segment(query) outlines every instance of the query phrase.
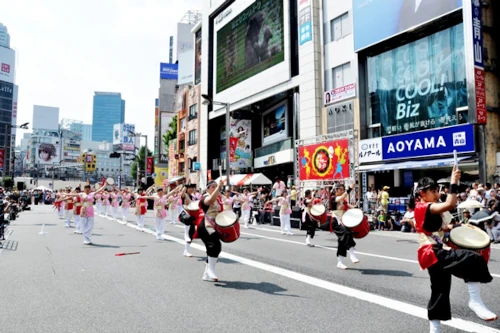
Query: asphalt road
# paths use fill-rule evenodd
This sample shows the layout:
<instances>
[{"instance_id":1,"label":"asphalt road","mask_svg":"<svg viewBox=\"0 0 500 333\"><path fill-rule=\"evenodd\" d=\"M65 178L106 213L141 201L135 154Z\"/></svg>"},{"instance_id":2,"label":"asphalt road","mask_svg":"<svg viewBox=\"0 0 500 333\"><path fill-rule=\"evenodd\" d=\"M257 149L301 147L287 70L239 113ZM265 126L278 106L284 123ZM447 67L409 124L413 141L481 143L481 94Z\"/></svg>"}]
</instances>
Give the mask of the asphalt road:
<instances>
[{"instance_id":1,"label":"asphalt road","mask_svg":"<svg viewBox=\"0 0 500 333\"><path fill-rule=\"evenodd\" d=\"M416 261L417 244L415 235L396 232L374 232L358 242L357 248L361 262L355 265L348 262L349 270L343 271L336 268L336 236L326 232L318 232L314 240L316 248L305 247L305 231L296 231L294 236L282 236L276 228L267 225L243 230L240 239L232 244L223 244L223 252L217 266L218 283L201 281L205 257L202 241L196 240L192 247L193 258L183 258L183 226L167 224L164 240L157 240L151 231L141 232L134 230L134 224L123 225L97 216L92 246L83 245L83 236L73 234L48 206L32 206L32 211L25 212L12 224L0 255L0 264L3 272L0 290L0 300L3 305L0 326L1 332L254 332L428 332L425 308L430 294L428 272L421 271ZM481 322L467 307L468 298L466 284L454 278L451 297L454 319L442 326L442 332L500 332L500 321L489 323ZM493 311L500 312L500 247L494 244L489 268L496 279L482 288L483 300ZM149 212L145 223L150 230L154 227L153 213ZM122 252L141 252L135 255L114 256ZM47 234L39 235L43 223Z\"/></svg>"}]
</instances>

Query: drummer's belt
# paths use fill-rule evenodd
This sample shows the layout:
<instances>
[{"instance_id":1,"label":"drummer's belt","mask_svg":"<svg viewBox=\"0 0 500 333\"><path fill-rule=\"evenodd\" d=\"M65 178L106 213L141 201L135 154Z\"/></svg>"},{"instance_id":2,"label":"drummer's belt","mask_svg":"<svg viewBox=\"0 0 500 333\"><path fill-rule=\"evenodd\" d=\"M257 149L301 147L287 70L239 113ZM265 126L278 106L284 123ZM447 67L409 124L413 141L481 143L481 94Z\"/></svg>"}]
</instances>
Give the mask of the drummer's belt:
<instances>
[{"instance_id":1,"label":"drummer's belt","mask_svg":"<svg viewBox=\"0 0 500 333\"><path fill-rule=\"evenodd\" d=\"M86 207L90 207L94 205L90 202L86 202L82 204L84 205L82 206Z\"/></svg>"},{"instance_id":2,"label":"drummer's belt","mask_svg":"<svg viewBox=\"0 0 500 333\"><path fill-rule=\"evenodd\" d=\"M76 203L73 205L77 206L81 206L84 204L80 203Z\"/></svg>"}]
</instances>

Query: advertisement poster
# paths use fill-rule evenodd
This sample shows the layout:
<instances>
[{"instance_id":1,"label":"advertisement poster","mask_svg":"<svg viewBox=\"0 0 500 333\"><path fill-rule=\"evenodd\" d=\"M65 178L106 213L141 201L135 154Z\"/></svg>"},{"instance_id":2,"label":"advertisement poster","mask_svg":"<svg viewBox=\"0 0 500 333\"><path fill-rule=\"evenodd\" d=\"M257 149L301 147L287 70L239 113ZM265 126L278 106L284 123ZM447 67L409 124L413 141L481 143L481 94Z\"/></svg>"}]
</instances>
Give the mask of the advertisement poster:
<instances>
[{"instance_id":1,"label":"advertisement poster","mask_svg":"<svg viewBox=\"0 0 500 333\"><path fill-rule=\"evenodd\" d=\"M178 78L178 64L164 63L160 63L160 79L175 80L179 79Z\"/></svg>"},{"instance_id":2,"label":"advertisement poster","mask_svg":"<svg viewBox=\"0 0 500 333\"><path fill-rule=\"evenodd\" d=\"M123 150L131 151L135 150L135 137L130 136L130 132L135 132L135 125L129 124L114 124L113 129L113 145L121 145Z\"/></svg>"},{"instance_id":3,"label":"advertisement poster","mask_svg":"<svg viewBox=\"0 0 500 333\"><path fill-rule=\"evenodd\" d=\"M195 67L194 84L197 85L201 83L202 58L202 31L201 29L196 32L195 37Z\"/></svg>"},{"instance_id":4,"label":"advertisement poster","mask_svg":"<svg viewBox=\"0 0 500 333\"><path fill-rule=\"evenodd\" d=\"M216 83L216 93L219 93L275 65L284 61L284 13L282 0L257 0L229 22L217 32L217 45L216 52L217 56Z\"/></svg>"},{"instance_id":5,"label":"advertisement poster","mask_svg":"<svg viewBox=\"0 0 500 333\"><path fill-rule=\"evenodd\" d=\"M15 51L9 48L4 47L0 47L0 81L4 81L10 83L14 83L15 75Z\"/></svg>"},{"instance_id":6,"label":"advertisement poster","mask_svg":"<svg viewBox=\"0 0 500 333\"><path fill-rule=\"evenodd\" d=\"M462 8L463 0L353 0L353 15L354 49L358 51L372 45L387 39L459 9Z\"/></svg>"},{"instance_id":7,"label":"advertisement poster","mask_svg":"<svg viewBox=\"0 0 500 333\"><path fill-rule=\"evenodd\" d=\"M231 150L234 143L234 154L231 160L231 168L240 169L246 168L250 168L253 166L252 153L252 145L251 128L252 124L251 120L243 119L235 119L231 117L231 132L230 130Z\"/></svg>"},{"instance_id":8,"label":"advertisement poster","mask_svg":"<svg viewBox=\"0 0 500 333\"><path fill-rule=\"evenodd\" d=\"M263 145L267 145L276 142L284 140L288 137L287 107L286 102L285 102L270 110L263 113L262 120L262 139Z\"/></svg>"},{"instance_id":9,"label":"advertisement poster","mask_svg":"<svg viewBox=\"0 0 500 333\"><path fill-rule=\"evenodd\" d=\"M300 10L299 15L299 44L302 45L310 41L312 41L312 25L311 8L312 7L308 6Z\"/></svg>"},{"instance_id":10,"label":"advertisement poster","mask_svg":"<svg viewBox=\"0 0 500 333\"><path fill-rule=\"evenodd\" d=\"M161 186L164 180L168 179L168 168L155 166L154 168L156 176L154 180L156 185L159 186Z\"/></svg>"},{"instance_id":11,"label":"advertisement poster","mask_svg":"<svg viewBox=\"0 0 500 333\"><path fill-rule=\"evenodd\" d=\"M329 141L324 143L302 146L299 147L300 174L300 180L325 180L346 179L350 177L348 139L343 139L341 140Z\"/></svg>"},{"instance_id":12,"label":"advertisement poster","mask_svg":"<svg viewBox=\"0 0 500 333\"><path fill-rule=\"evenodd\" d=\"M36 145L36 152L35 163L40 165L47 164L56 164L60 162L59 149L59 144L41 143Z\"/></svg>"},{"instance_id":13,"label":"advertisement poster","mask_svg":"<svg viewBox=\"0 0 500 333\"><path fill-rule=\"evenodd\" d=\"M4 164L4 154L5 150L4 149L0 149L0 169L3 170Z\"/></svg>"},{"instance_id":14,"label":"advertisement poster","mask_svg":"<svg viewBox=\"0 0 500 333\"><path fill-rule=\"evenodd\" d=\"M458 125L456 108L467 106L467 92L464 47L463 24L458 25L373 57L368 57L368 78L371 108L371 124L380 124L383 136L443 127Z\"/></svg>"},{"instance_id":15,"label":"advertisement poster","mask_svg":"<svg viewBox=\"0 0 500 333\"><path fill-rule=\"evenodd\" d=\"M154 157L147 157L146 164L147 167L146 172L147 175L151 175L153 170L154 164Z\"/></svg>"},{"instance_id":16,"label":"advertisement poster","mask_svg":"<svg viewBox=\"0 0 500 333\"><path fill-rule=\"evenodd\" d=\"M346 99L355 97L356 90L355 88L355 84L353 83L342 87L333 89L324 93L324 106L341 101Z\"/></svg>"},{"instance_id":17,"label":"advertisement poster","mask_svg":"<svg viewBox=\"0 0 500 333\"><path fill-rule=\"evenodd\" d=\"M230 140L230 162L232 163L234 162L235 152L236 148L238 144L238 138L235 138L231 137Z\"/></svg>"},{"instance_id":18,"label":"advertisement poster","mask_svg":"<svg viewBox=\"0 0 500 333\"><path fill-rule=\"evenodd\" d=\"M177 176L177 159L175 159L175 155L177 150L177 139L175 139L170 141L169 148L169 166L168 170L169 174L168 173L169 178L171 178Z\"/></svg>"}]
</instances>

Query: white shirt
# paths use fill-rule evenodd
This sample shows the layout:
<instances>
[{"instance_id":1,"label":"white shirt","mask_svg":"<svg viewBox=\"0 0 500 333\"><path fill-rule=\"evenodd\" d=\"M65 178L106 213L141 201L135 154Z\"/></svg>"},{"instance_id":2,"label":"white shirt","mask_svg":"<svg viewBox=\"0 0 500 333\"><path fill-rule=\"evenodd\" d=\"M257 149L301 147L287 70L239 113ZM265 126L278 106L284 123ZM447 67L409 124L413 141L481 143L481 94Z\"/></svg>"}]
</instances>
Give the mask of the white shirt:
<instances>
[{"instance_id":1,"label":"white shirt","mask_svg":"<svg viewBox=\"0 0 500 333\"><path fill-rule=\"evenodd\" d=\"M414 211L407 211L404 215L403 219L412 220L414 220Z\"/></svg>"},{"instance_id":2,"label":"white shirt","mask_svg":"<svg viewBox=\"0 0 500 333\"><path fill-rule=\"evenodd\" d=\"M286 187L284 183L285 182L279 181L273 185L273 190L275 190L275 196L277 197L281 196L283 191L284 191Z\"/></svg>"}]
</instances>

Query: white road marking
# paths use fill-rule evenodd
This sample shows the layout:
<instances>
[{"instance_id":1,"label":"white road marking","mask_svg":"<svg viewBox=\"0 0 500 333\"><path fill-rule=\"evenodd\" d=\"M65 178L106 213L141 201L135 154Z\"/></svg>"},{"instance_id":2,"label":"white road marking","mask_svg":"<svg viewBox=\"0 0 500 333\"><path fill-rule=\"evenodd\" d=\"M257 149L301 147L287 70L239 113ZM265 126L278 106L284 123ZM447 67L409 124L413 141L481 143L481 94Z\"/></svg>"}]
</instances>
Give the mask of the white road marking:
<instances>
[{"instance_id":1,"label":"white road marking","mask_svg":"<svg viewBox=\"0 0 500 333\"><path fill-rule=\"evenodd\" d=\"M221 252L220 257L226 258L242 264L282 276L297 281L301 282L346 296L355 298L363 301L372 303L383 307L419 318L427 320L427 309L385 297L370 293L351 288L302 274L267 264L227 253ZM467 332L495 332L500 333L500 330L462 319L458 318L452 318L452 320L442 322L443 325L449 326ZM162 238L168 240L184 245L185 241L181 239L167 235L163 235ZM206 250L203 245L192 243L191 248L205 252ZM152 230L144 229L144 232L153 235L156 233ZM134 224L128 223L127 226L136 228Z\"/></svg>"}]
</instances>

